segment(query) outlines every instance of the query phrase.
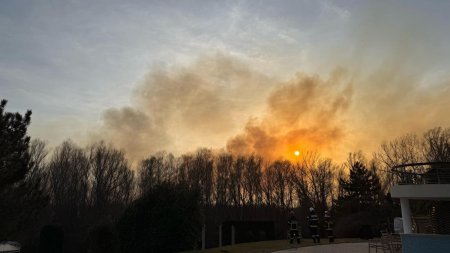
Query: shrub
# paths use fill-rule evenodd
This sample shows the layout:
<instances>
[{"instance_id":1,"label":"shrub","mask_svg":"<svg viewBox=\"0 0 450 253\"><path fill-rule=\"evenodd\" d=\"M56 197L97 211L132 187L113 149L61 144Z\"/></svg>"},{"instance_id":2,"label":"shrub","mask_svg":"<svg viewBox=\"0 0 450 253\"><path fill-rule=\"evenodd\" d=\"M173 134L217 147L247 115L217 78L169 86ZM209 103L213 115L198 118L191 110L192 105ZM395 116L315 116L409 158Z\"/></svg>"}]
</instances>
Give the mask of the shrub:
<instances>
[{"instance_id":1,"label":"shrub","mask_svg":"<svg viewBox=\"0 0 450 253\"><path fill-rule=\"evenodd\" d=\"M188 249L192 249L198 237L201 227L200 195L195 191L188 190L186 187L167 184L162 184L151 189L140 198L135 201L123 214L117 224L117 228L121 244L122 252L174 252Z\"/></svg>"}]
</instances>

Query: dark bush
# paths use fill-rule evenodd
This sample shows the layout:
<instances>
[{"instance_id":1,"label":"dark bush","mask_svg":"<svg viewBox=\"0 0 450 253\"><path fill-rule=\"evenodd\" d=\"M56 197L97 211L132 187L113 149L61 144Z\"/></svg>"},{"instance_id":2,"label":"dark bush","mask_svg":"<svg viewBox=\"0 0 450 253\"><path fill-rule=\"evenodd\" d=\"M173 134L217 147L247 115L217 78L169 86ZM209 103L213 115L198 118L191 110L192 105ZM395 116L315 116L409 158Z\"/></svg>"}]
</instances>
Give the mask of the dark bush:
<instances>
[{"instance_id":1,"label":"dark bush","mask_svg":"<svg viewBox=\"0 0 450 253\"><path fill-rule=\"evenodd\" d=\"M39 252L46 253L62 253L63 251L64 234L63 230L60 226L52 225L47 225L42 228L40 235Z\"/></svg>"},{"instance_id":2,"label":"dark bush","mask_svg":"<svg viewBox=\"0 0 450 253\"><path fill-rule=\"evenodd\" d=\"M189 190L182 186L176 186L168 184L163 184L151 189L140 198L133 203L123 214L117 224L117 228L121 244L121 248L122 252L175 252L193 248L199 236L201 224L200 196L197 192Z\"/></svg>"},{"instance_id":3,"label":"dark bush","mask_svg":"<svg viewBox=\"0 0 450 253\"><path fill-rule=\"evenodd\" d=\"M335 223L334 232L337 237L365 237L367 240L367 237L372 237L375 232L371 230L378 227L378 221L375 215L374 215L368 211L363 212L353 213L338 218Z\"/></svg>"},{"instance_id":4,"label":"dark bush","mask_svg":"<svg viewBox=\"0 0 450 253\"><path fill-rule=\"evenodd\" d=\"M92 227L89 232L88 243L88 253L115 253L120 252L120 246L117 233L114 226L111 224L99 224Z\"/></svg>"}]
</instances>

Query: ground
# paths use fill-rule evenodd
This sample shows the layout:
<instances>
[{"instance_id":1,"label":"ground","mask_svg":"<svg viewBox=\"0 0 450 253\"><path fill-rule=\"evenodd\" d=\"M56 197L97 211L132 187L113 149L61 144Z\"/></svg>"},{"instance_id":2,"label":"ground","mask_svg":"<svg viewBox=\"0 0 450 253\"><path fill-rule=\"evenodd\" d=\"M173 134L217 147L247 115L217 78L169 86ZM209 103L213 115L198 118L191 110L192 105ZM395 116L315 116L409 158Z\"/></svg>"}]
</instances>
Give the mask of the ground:
<instances>
[{"instance_id":1,"label":"ground","mask_svg":"<svg viewBox=\"0 0 450 253\"><path fill-rule=\"evenodd\" d=\"M325 245L315 246L303 247L295 249L289 249L273 252L276 253L339 253L343 252L348 253L366 253L368 250L368 243L366 242L361 242L357 243L345 243Z\"/></svg>"},{"instance_id":2,"label":"ground","mask_svg":"<svg viewBox=\"0 0 450 253\"><path fill-rule=\"evenodd\" d=\"M365 244L365 251L360 252L367 252L367 241L355 238L348 238L336 239L336 243L331 244L332 248L340 249L336 251L311 251L313 247L309 246L320 246L316 248L319 249L329 250L329 244L327 240L323 239L321 240L321 244L314 244L311 239L307 239L303 239L300 244L291 244L286 240L279 240L258 242L237 244L230 246L225 246L220 248L216 248L208 249L204 251L189 251L184 253L192 253L196 252L207 253L269 253L273 252L284 253L303 252L307 253L312 252L321 252L328 253L339 252L354 253L358 253L361 251L355 251L362 247L361 245ZM356 249L351 252L351 248ZM355 245L347 245L350 243ZM296 249L300 247L303 249ZM286 251L279 251L281 250L288 250Z\"/></svg>"}]
</instances>

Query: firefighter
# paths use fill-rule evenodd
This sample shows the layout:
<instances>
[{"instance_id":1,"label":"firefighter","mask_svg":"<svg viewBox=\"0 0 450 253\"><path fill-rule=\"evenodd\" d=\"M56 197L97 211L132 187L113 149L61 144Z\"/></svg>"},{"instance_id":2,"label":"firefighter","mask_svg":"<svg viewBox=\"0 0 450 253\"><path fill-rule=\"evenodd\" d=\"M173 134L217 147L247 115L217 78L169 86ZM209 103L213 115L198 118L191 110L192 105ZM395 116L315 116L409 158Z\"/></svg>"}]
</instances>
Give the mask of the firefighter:
<instances>
[{"instance_id":1,"label":"firefighter","mask_svg":"<svg viewBox=\"0 0 450 253\"><path fill-rule=\"evenodd\" d=\"M300 238L301 238L299 230L299 224L298 220L295 216L293 209L290 213L290 217L288 221L289 229L288 235L291 245L293 242L294 238L296 238L298 244L300 244Z\"/></svg>"},{"instance_id":2,"label":"firefighter","mask_svg":"<svg viewBox=\"0 0 450 253\"><path fill-rule=\"evenodd\" d=\"M313 207L312 206L309 210L308 220L310 232L314 243L320 243L320 238L318 229L319 219Z\"/></svg>"},{"instance_id":3,"label":"firefighter","mask_svg":"<svg viewBox=\"0 0 450 253\"><path fill-rule=\"evenodd\" d=\"M330 215L328 211L325 211L324 218L325 226L325 230L326 230L329 241L329 243L333 243L335 238L333 234L333 222Z\"/></svg>"}]
</instances>

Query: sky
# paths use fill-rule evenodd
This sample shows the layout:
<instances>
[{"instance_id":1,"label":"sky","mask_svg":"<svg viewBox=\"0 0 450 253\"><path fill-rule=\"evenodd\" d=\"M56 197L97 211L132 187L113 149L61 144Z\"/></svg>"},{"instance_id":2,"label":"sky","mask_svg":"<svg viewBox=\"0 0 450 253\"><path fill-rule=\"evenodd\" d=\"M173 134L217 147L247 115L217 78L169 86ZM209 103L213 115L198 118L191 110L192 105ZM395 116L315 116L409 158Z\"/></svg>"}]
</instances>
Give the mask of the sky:
<instances>
[{"instance_id":1,"label":"sky","mask_svg":"<svg viewBox=\"0 0 450 253\"><path fill-rule=\"evenodd\" d=\"M294 151L306 152L314 151L338 161L344 160L348 153L361 150L369 154L377 150L381 143L408 133L419 133L437 126L450 127L450 32L450 1L334 1L328 0L262 1L55 1L0 0L0 98L9 100L7 110L23 112L30 108L33 112L29 135L48 141L50 147L70 138L81 146L102 138L124 150L132 161L162 150L179 155L203 147L240 154L257 153L269 159L287 158L292 160Z\"/></svg>"}]
</instances>

